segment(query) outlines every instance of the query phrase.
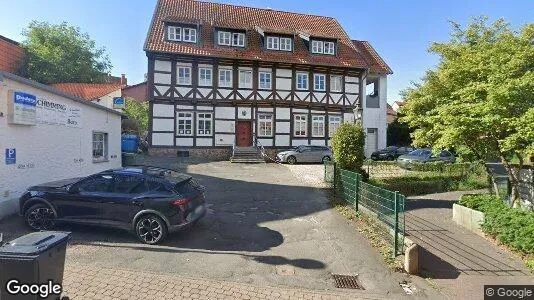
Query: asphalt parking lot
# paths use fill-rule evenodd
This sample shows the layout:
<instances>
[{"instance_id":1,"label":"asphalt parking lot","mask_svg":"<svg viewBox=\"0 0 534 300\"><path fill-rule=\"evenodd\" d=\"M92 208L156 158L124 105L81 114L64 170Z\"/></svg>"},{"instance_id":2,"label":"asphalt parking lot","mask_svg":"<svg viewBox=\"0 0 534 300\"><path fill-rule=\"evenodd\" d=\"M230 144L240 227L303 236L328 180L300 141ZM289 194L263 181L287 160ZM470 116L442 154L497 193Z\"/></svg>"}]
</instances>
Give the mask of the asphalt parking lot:
<instances>
[{"instance_id":1,"label":"asphalt parking lot","mask_svg":"<svg viewBox=\"0 0 534 300\"><path fill-rule=\"evenodd\" d=\"M284 286L322 290L335 290L332 274L358 275L365 291L358 291L359 295L376 294L397 298L405 295L398 283L408 279L405 275L390 271L385 265L379 253L372 248L367 240L357 232L347 220L330 207L325 190L312 186L284 165L270 164L232 164L227 161L179 165L207 188L208 214L196 226L185 231L172 234L160 245L152 246L139 243L133 234L120 230L81 226L63 226L59 229L73 231L73 239L67 251L67 263L133 270L138 270L197 278L218 279L267 286ZM5 241L18 236L28 231L20 218L15 216L0 222L0 231L5 233Z\"/></svg>"}]
</instances>

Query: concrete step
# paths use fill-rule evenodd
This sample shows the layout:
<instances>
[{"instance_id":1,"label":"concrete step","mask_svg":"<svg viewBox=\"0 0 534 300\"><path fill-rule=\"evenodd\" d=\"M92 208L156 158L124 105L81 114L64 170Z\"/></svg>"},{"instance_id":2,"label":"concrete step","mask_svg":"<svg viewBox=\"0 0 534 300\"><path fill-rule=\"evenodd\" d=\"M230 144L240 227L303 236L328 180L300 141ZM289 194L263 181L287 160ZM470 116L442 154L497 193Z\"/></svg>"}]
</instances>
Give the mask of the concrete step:
<instances>
[{"instance_id":1,"label":"concrete step","mask_svg":"<svg viewBox=\"0 0 534 300\"><path fill-rule=\"evenodd\" d=\"M252 158L236 158L232 157L230 161L233 163L265 163L265 161L264 159Z\"/></svg>"}]
</instances>

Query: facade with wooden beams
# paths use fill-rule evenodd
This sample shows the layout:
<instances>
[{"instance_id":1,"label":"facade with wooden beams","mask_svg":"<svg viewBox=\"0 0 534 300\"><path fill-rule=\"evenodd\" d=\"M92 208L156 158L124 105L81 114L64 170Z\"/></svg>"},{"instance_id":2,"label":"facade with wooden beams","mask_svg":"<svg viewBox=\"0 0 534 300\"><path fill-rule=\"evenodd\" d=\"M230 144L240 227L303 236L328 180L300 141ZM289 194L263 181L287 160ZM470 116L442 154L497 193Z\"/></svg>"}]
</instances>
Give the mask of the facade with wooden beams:
<instances>
[{"instance_id":1,"label":"facade with wooden beams","mask_svg":"<svg viewBox=\"0 0 534 300\"><path fill-rule=\"evenodd\" d=\"M150 118L149 139L151 147L189 150L228 149L233 146L251 146L257 141L266 148L281 149L301 145L330 145L330 138L342 122L355 122L355 108L363 109L362 122L368 133L368 150L385 145L387 110L385 87L387 76L392 72L367 42L351 40L337 21L333 18L189 0L160 0L156 7L145 45L148 61L147 87L150 104ZM373 92L366 96L367 83L373 83Z\"/></svg>"}]
</instances>

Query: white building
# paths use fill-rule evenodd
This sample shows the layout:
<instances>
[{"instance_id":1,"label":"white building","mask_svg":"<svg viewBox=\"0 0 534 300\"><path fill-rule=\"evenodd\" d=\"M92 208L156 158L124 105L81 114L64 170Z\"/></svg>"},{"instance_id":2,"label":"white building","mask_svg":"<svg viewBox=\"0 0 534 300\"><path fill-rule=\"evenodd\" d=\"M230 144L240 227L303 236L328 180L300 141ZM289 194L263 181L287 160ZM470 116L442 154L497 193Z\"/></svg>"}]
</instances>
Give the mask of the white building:
<instances>
[{"instance_id":1,"label":"white building","mask_svg":"<svg viewBox=\"0 0 534 300\"><path fill-rule=\"evenodd\" d=\"M330 145L330 139L341 122L355 122L355 109L363 109L362 123L367 134L366 155L386 145L387 111L387 75L393 73L368 42L352 40L334 18L198 1L159 0L157 5L144 48L148 57L148 75L147 86L150 105L150 118L149 139L153 152L182 150L203 156L216 152L220 158L227 156L233 146L250 147L257 140L267 149L273 151L300 145ZM366 87L372 85L374 93L366 98Z\"/></svg>"},{"instance_id":2,"label":"white building","mask_svg":"<svg viewBox=\"0 0 534 300\"><path fill-rule=\"evenodd\" d=\"M0 218L18 211L18 197L30 186L61 179L84 176L104 170L121 166L121 113L116 111L67 94L56 89L12 74L0 71Z\"/></svg>"}]
</instances>

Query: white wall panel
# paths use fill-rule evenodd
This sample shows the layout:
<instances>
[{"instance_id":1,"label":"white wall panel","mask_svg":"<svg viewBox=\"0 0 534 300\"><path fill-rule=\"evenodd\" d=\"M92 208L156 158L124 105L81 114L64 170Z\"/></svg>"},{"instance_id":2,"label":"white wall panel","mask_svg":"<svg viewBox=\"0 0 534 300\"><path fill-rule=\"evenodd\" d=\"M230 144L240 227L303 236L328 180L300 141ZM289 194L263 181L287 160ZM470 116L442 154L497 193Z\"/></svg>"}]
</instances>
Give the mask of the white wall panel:
<instances>
[{"instance_id":1,"label":"white wall panel","mask_svg":"<svg viewBox=\"0 0 534 300\"><path fill-rule=\"evenodd\" d=\"M154 74L154 84L171 84L171 74L155 73Z\"/></svg>"},{"instance_id":2,"label":"white wall panel","mask_svg":"<svg viewBox=\"0 0 534 300\"><path fill-rule=\"evenodd\" d=\"M260 138L258 139L261 144L266 147L273 146L273 139Z\"/></svg>"},{"instance_id":3,"label":"white wall panel","mask_svg":"<svg viewBox=\"0 0 534 300\"><path fill-rule=\"evenodd\" d=\"M174 119L153 119L153 123L152 121L153 127L153 131L174 131Z\"/></svg>"},{"instance_id":4,"label":"white wall panel","mask_svg":"<svg viewBox=\"0 0 534 300\"><path fill-rule=\"evenodd\" d=\"M281 147L287 146L288 148L290 139L289 135L276 135L275 138L276 146L283 146Z\"/></svg>"},{"instance_id":5,"label":"white wall panel","mask_svg":"<svg viewBox=\"0 0 534 300\"><path fill-rule=\"evenodd\" d=\"M174 117L174 107L173 105L157 104L153 104L153 116L162 117Z\"/></svg>"},{"instance_id":6,"label":"white wall panel","mask_svg":"<svg viewBox=\"0 0 534 300\"><path fill-rule=\"evenodd\" d=\"M157 146L172 146L173 144L173 133L153 133L152 136L152 145Z\"/></svg>"},{"instance_id":7,"label":"white wall panel","mask_svg":"<svg viewBox=\"0 0 534 300\"><path fill-rule=\"evenodd\" d=\"M232 134L216 134L215 136L215 140L216 146L231 146L233 145L235 136Z\"/></svg>"},{"instance_id":8,"label":"white wall panel","mask_svg":"<svg viewBox=\"0 0 534 300\"><path fill-rule=\"evenodd\" d=\"M277 78L276 81L276 89L279 90L291 90L291 88L292 80L289 78Z\"/></svg>"},{"instance_id":9,"label":"white wall panel","mask_svg":"<svg viewBox=\"0 0 534 300\"><path fill-rule=\"evenodd\" d=\"M224 99L230 95L230 92L231 94L233 90L232 89L228 89L220 88L218 90L223 97L223 99ZM218 98L220 99L219 95Z\"/></svg>"},{"instance_id":10,"label":"white wall panel","mask_svg":"<svg viewBox=\"0 0 534 300\"><path fill-rule=\"evenodd\" d=\"M345 86L345 92L350 93L357 93L359 92L358 88L359 90L358 84L348 83L346 83Z\"/></svg>"},{"instance_id":11,"label":"white wall panel","mask_svg":"<svg viewBox=\"0 0 534 300\"><path fill-rule=\"evenodd\" d=\"M193 146L193 138L176 138L176 146Z\"/></svg>"},{"instance_id":12,"label":"white wall panel","mask_svg":"<svg viewBox=\"0 0 534 300\"><path fill-rule=\"evenodd\" d=\"M307 109L295 109L297 108L293 109L293 113L307 113L310 111Z\"/></svg>"},{"instance_id":13,"label":"white wall panel","mask_svg":"<svg viewBox=\"0 0 534 300\"><path fill-rule=\"evenodd\" d=\"M288 96L289 94L290 96L290 92L288 91L283 91L277 90L278 93L280 97L280 99L285 100L286 98L288 99L286 101L292 100L289 98L291 97L287 98Z\"/></svg>"},{"instance_id":14,"label":"white wall panel","mask_svg":"<svg viewBox=\"0 0 534 300\"><path fill-rule=\"evenodd\" d=\"M343 122L348 123L353 123L355 119L354 113L344 113L343 116Z\"/></svg>"},{"instance_id":15,"label":"white wall panel","mask_svg":"<svg viewBox=\"0 0 534 300\"><path fill-rule=\"evenodd\" d=\"M201 110L203 111L208 110L212 111L213 110L213 106L197 106L197 110Z\"/></svg>"},{"instance_id":16,"label":"white wall panel","mask_svg":"<svg viewBox=\"0 0 534 300\"><path fill-rule=\"evenodd\" d=\"M194 108L194 106L181 105L177 105L176 108L178 111L181 110L193 110Z\"/></svg>"},{"instance_id":17,"label":"white wall panel","mask_svg":"<svg viewBox=\"0 0 534 300\"><path fill-rule=\"evenodd\" d=\"M290 119L290 109L288 108L283 108L277 107L276 110L276 118L279 119Z\"/></svg>"},{"instance_id":18,"label":"white wall panel","mask_svg":"<svg viewBox=\"0 0 534 300\"><path fill-rule=\"evenodd\" d=\"M164 95L170 88L171 87L165 86L159 86L155 85L156 90L162 95ZM157 96L156 92L154 90L154 95Z\"/></svg>"},{"instance_id":19,"label":"white wall panel","mask_svg":"<svg viewBox=\"0 0 534 300\"><path fill-rule=\"evenodd\" d=\"M258 107L258 112L273 112L274 110L274 108L270 107Z\"/></svg>"},{"instance_id":20,"label":"white wall panel","mask_svg":"<svg viewBox=\"0 0 534 300\"><path fill-rule=\"evenodd\" d=\"M350 76L345 76L345 82L359 83L357 82L359 82L359 78L358 77Z\"/></svg>"},{"instance_id":21,"label":"white wall panel","mask_svg":"<svg viewBox=\"0 0 534 300\"><path fill-rule=\"evenodd\" d=\"M292 147L293 146L308 145L308 141L307 139L297 140L293 139L292 143Z\"/></svg>"},{"instance_id":22,"label":"white wall panel","mask_svg":"<svg viewBox=\"0 0 534 300\"><path fill-rule=\"evenodd\" d=\"M215 118L230 119L235 119L235 108L233 107L216 107L215 110Z\"/></svg>"},{"instance_id":23,"label":"white wall panel","mask_svg":"<svg viewBox=\"0 0 534 300\"><path fill-rule=\"evenodd\" d=\"M176 87L176 89L182 96L183 97L193 89L189 87Z\"/></svg>"},{"instance_id":24,"label":"white wall panel","mask_svg":"<svg viewBox=\"0 0 534 300\"><path fill-rule=\"evenodd\" d=\"M199 146L213 146L213 142L212 138L197 138L196 141L196 145Z\"/></svg>"},{"instance_id":25,"label":"white wall panel","mask_svg":"<svg viewBox=\"0 0 534 300\"><path fill-rule=\"evenodd\" d=\"M169 61L155 60L154 69L157 71L162 71L171 72L171 61Z\"/></svg>"},{"instance_id":26,"label":"white wall panel","mask_svg":"<svg viewBox=\"0 0 534 300\"><path fill-rule=\"evenodd\" d=\"M249 120L251 119L253 114L250 112L252 111L251 107L238 107L238 119Z\"/></svg>"},{"instance_id":27,"label":"white wall panel","mask_svg":"<svg viewBox=\"0 0 534 300\"><path fill-rule=\"evenodd\" d=\"M276 69L276 76L291 77L292 77L292 70L290 69Z\"/></svg>"},{"instance_id":28,"label":"white wall panel","mask_svg":"<svg viewBox=\"0 0 534 300\"><path fill-rule=\"evenodd\" d=\"M276 133L290 133L290 122L278 121L276 123Z\"/></svg>"},{"instance_id":29,"label":"white wall panel","mask_svg":"<svg viewBox=\"0 0 534 300\"><path fill-rule=\"evenodd\" d=\"M305 101L306 96L310 93L308 92L296 92L296 94L301 100L299 101ZM297 101L296 98L295 100Z\"/></svg>"},{"instance_id":30,"label":"white wall panel","mask_svg":"<svg viewBox=\"0 0 534 300\"><path fill-rule=\"evenodd\" d=\"M321 146L325 146L325 140L323 139L312 139L311 141L311 145Z\"/></svg>"},{"instance_id":31,"label":"white wall panel","mask_svg":"<svg viewBox=\"0 0 534 300\"><path fill-rule=\"evenodd\" d=\"M235 133L235 122L233 121L228 121L216 120L215 123L215 130L216 132Z\"/></svg>"}]
</instances>

